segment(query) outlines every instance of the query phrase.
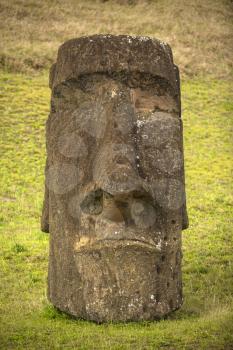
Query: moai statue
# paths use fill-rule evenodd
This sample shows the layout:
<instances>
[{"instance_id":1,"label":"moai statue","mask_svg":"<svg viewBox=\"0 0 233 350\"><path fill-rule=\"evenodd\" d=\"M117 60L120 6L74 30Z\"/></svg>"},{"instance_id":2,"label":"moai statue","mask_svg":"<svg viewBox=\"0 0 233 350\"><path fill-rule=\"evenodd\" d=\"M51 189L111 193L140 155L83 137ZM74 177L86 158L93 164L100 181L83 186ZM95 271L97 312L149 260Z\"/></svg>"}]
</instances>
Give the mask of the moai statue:
<instances>
[{"instance_id":1,"label":"moai statue","mask_svg":"<svg viewBox=\"0 0 233 350\"><path fill-rule=\"evenodd\" d=\"M65 42L59 49L56 63L51 67L50 86L52 90L51 110L47 123L47 152L45 197L42 218L42 230L50 233L50 244L48 286L48 298L59 309L77 317L98 322L152 320L161 318L182 305L181 253L181 231L187 227L187 221L184 182L184 172L179 80L178 68L174 64L170 47L161 41L146 37L95 35Z\"/></svg>"}]
</instances>

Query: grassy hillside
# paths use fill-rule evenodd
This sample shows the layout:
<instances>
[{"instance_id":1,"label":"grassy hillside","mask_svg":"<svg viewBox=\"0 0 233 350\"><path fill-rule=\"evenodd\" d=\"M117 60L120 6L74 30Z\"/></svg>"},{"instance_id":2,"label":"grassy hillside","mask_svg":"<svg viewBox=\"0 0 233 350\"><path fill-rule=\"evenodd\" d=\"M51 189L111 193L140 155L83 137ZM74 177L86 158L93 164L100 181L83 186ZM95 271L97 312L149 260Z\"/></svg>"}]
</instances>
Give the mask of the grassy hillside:
<instances>
[{"instance_id":1,"label":"grassy hillside","mask_svg":"<svg viewBox=\"0 0 233 350\"><path fill-rule=\"evenodd\" d=\"M1 41L0 54L1 67L0 74L0 108L1 112L0 147L1 158L0 171L0 349L70 349L87 350L106 349L121 350L125 349L214 350L233 350L233 289L232 174L232 139L233 121L232 84L229 78L232 67L231 30L232 6L230 1L183 1L179 0L139 1L93 1L66 1L0 0ZM48 254L48 236L40 231L39 222L42 204L45 154L44 125L49 111L48 66L54 60L58 44L69 38L96 32L125 33L151 35L169 42L174 50L175 61L181 67L186 176L190 228L183 233L183 270L185 302L182 308L164 321L158 322L98 325L88 322L75 320L55 310L46 300L46 285Z\"/></svg>"}]
</instances>

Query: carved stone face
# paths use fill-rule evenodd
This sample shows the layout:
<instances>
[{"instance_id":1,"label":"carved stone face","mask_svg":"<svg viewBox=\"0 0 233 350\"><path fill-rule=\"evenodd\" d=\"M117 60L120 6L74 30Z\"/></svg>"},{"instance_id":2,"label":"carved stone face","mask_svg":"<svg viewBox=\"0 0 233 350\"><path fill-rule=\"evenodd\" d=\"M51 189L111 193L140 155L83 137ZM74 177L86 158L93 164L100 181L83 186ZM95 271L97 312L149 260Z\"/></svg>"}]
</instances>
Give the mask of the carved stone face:
<instances>
[{"instance_id":1,"label":"carved stone face","mask_svg":"<svg viewBox=\"0 0 233 350\"><path fill-rule=\"evenodd\" d=\"M180 114L179 98L166 80L147 73L125 72L84 74L77 79L69 79L55 86L52 93L51 112L47 126L47 146L48 156L46 176L49 207L49 230L52 235L50 245L49 298L57 307L74 315L100 322L113 320L142 320L159 318L179 307L182 301L181 276L181 230L185 220L185 203L183 165L182 132Z\"/></svg>"}]
</instances>

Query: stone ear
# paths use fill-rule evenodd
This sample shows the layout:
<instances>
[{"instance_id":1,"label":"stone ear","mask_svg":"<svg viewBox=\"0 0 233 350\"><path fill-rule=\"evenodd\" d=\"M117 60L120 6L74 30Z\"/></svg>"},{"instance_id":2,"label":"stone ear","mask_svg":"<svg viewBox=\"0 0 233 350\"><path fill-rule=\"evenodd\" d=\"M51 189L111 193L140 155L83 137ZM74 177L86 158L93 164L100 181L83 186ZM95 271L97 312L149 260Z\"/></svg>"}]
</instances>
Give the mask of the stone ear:
<instances>
[{"instance_id":1,"label":"stone ear","mask_svg":"<svg viewBox=\"0 0 233 350\"><path fill-rule=\"evenodd\" d=\"M45 190L43 206L41 220L41 228L42 232L49 233L49 191L45 184Z\"/></svg>"},{"instance_id":2,"label":"stone ear","mask_svg":"<svg viewBox=\"0 0 233 350\"><path fill-rule=\"evenodd\" d=\"M41 228L42 232L49 233L49 190L46 184L45 183L44 198L42 211L41 222ZM48 159L46 161L45 172L45 176L46 178L46 174L48 167Z\"/></svg>"},{"instance_id":3,"label":"stone ear","mask_svg":"<svg viewBox=\"0 0 233 350\"><path fill-rule=\"evenodd\" d=\"M180 83L180 78L179 69L175 64L174 66L174 70L176 78L177 89L178 95L177 94L177 99L179 110L179 116L181 119L181 98Z\"/></svg>"},{"instance_id":4,"label":"stone ear","mask_svg":"<svg viewBox=\"0 0 233 350\"><path fill-rule=\"evenodd\" d=\"M52 64L52 65L50 69L49 76L49 86L51 90L53 86L53 83L55 75L56 67L56 63Z\"/></svg>"},{"instance_id":5,"label":"stone ear","mask_svg":"<svg viewBox=\"0 0 233 350\"><path fill-rule=\"evenodd\" d=\"M187 215L186 200L182 208L182 230L184 230L188 228L189 226L188 213Z\"/></svg>"},{"instance_id":6,"label":"stone ear","mask_svg":"<svg viewBox=\"0 0 233 350\"><path fill-rule=\"evenodd\" d=\"M41 228L42 232L49 233L49 189L45 186L44 199L42 211L41 222ZM49 76L49 86L51 90L52 88L54 79L56 68L56 63L53 63L50 69ZM46 162L46 169L48 166L48 159Z\"/></svg>"},{"instance_id":7,"label":"stone ear","mask_svg":"<svg viewBox=\"0 0 233 350\"><path fill-rule=\"evenodd\" d=\"M180 79L179 68L175 65L174 64L174 69L176 77L177 89L178 93L177 100L178 98L179 111L180 115L179 116L181 119L181 98L180 83ZM188 228L189 226L188 213L187 215L186 199L185 202L182 208L182 230L184 230ZM181 134L182 140L182 145L183 143L183 127L182 130L182 136Z\"/></svg>"}]
</instances>

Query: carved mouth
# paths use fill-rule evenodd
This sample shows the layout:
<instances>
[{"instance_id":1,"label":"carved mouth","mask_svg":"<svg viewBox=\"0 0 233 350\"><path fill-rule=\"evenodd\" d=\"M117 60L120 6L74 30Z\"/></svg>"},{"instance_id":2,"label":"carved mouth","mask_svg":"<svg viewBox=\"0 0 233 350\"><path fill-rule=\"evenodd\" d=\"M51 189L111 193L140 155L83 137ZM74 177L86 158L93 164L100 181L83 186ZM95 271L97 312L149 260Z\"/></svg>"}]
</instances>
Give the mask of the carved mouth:
<instances>
[{"instance_id":1,"label":"carved mouth","mask_svg":"<svg viewBox=\"0 0 233 350\"><path fill-rule=\"evenodd\" d=\"M87 240L89 239L81 240L75 244L75 251L78 252L88 252L96 250L101 250L106 248L115 249L119 249L124 248L126 249L130 247L140 248L144 250L148 250L156 252L160 252L161 248L160 244L151 243L143 241L144 240L130 239L115 239L111 238L113 239L93 240Z\"/></svg>"}]
</instances>

